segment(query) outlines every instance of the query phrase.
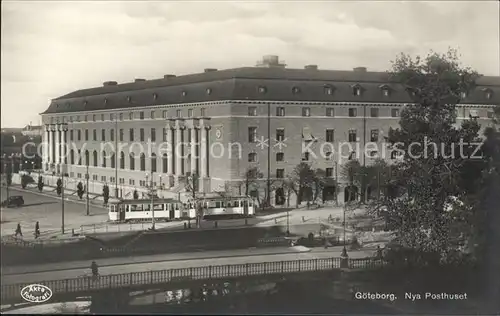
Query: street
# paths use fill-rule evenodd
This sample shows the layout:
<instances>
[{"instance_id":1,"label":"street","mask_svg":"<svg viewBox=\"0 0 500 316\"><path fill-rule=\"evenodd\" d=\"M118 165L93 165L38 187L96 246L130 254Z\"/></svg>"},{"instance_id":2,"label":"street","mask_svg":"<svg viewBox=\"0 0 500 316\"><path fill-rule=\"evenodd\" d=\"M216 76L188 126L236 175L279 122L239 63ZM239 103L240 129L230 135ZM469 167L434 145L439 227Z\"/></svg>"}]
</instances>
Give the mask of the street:
<instances>
[{"instance_id":1,"label":"street","mask_svg":"<svg viewBox=\"0 0 500 316\"><path fill-rule=\"evenodd\" d=\"M40 232L42 237L61 232L61 218L62 214L61 209L61 198L49 196L44 193L22 191L10 186L9 191L9 196L18 195L23 196L25 205L19 208L2 208L1 213L1 236L13 235L17 225L20 222L24 239L33 239L35 224L38 220L40 227ZM79 230L81 225L107 222L108 217L106 209L90 205L90 216L86 216L85 204L77 203L70 201L65 201L64 206L65 228L66 232L71 232L71 229ZM6 189L2 186L1 191L1 198L6 200Z\"/></svg>"},{"instance_id":2,"label":"street","mask_svg":"<svg viewBox=\"0 0 500 316\"><path fill-rule=\"evenodd\" d=\"M158 256L147 256L151 258L148 263L146 257L142 257L143 262L139 263L133 258L120 258L124 261L117 261L112 265L103 266L99 260L95 261L101 266L99 270L100 275L105 275L158 270L221 265L252 263L307 259L340 257L342 247L338 247L327 249L317 248L307 252L303 252L302 248L295 248L291 247L287 253L281 253L275 248L263 252L259 249L228 252L209 252L193 254L184 254L186 259L182 259L183 254L165 255L163 261L150 262L154 259L158 260ZM39 272L29 273L23 272L16 274L2 275L2 284L29 283L70 278L76 278L90 273L90 265L91 261L89 261L86 266L82 266L81 262L73 263L75 268L55 271ZM349 253L350 258L364 258L372 255L373 252L359 251ZM198 258L192 256L198 254Z\"/></svg>"}]
</instances>

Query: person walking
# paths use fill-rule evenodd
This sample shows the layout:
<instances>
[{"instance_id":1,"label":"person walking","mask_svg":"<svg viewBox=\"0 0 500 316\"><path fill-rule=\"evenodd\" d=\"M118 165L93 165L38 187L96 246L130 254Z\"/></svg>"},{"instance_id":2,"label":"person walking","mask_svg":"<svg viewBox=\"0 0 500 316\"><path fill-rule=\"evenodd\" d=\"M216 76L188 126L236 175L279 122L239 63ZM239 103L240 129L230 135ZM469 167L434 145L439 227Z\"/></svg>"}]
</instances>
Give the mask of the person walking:
<instances>
[{"instance_id":1,"label":"person walking","mask_svg":"<svg viewBox=\"0 0 500 316\"><path fill-rule=\"evenodd\" d=\"M39 222L37 221L35 225L35 239L37 239L40 235L40 233Z\"/></svg>"},{"instance_id":2,"label":"person walking","mask_svg":"<svg viewBox=\"0 0 500 316\"><path fill-rule=\"evenodd\" d=\"M17 225L17 227L15 231L15 236L17 237L19 234L22 238L23 236L22 232L21 227L19 222Z\"/></svg>"}]
</instances>

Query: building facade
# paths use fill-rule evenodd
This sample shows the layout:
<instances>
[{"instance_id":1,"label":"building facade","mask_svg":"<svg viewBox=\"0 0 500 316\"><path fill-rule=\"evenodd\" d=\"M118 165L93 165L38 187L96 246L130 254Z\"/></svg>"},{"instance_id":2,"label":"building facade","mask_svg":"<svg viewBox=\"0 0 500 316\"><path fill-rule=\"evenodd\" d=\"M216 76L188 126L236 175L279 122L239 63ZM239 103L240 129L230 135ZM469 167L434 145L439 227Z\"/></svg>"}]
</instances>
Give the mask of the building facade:
<instances>
[{"instance_id":1,"label":"building facade","mask_svg":"<svg viewBox=\"0 0 500 316\"><path fill-rule=\"evenodd\" d=\"M149 183L161 187L163 197L177 196L184 191L191 175L197 175L197 191L204 193L229 190L234 194L241 194L246 171L254 166L260 170L263 180L286 178L300 162L310 162L312 169L324 169L326 176L336 180L337 186L328 190L329 198L343 203L345 182L339 175L339 169L352 152L359 153L368 143L381 144L390 127L397 128L402 108L412 100L402 84L390 81L388 74L380 72L370 72L361 66L350 71L319 70L314 64L301 69L287 69L276 56L265 56L258 66L223 70L205 69L204 73L180 76L165 75L163 79L151 80L135 79L133 83L118 84L113 81L104 82L102 87L76 91L53 100L48 109L41 114L44 128L43 168L48 175L68 174L68 186L74 186L88 175L90 192L100 193L104 183L115 189L118 197L129 198L134 190L143 191ZM475 117L484 127L490 125L494 106L500 105L500 78L483 76L478 81L479 86L463 98L457 109L457 121ZM380 156L381 147L373 148L373 155L360 155L358 160L367 165ZM273 186L272 203L283 200L283 191ZM390 153L383 153L385 159L392 160Z\"/></svg>"}]
</instances>

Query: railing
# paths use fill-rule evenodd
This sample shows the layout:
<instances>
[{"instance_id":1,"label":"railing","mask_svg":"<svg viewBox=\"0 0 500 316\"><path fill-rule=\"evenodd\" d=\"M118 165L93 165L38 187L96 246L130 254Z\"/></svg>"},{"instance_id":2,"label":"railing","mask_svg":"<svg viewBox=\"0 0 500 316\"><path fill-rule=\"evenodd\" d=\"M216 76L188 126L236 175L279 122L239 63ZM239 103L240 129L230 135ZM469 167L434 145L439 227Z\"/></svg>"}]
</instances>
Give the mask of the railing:
<instances>
[{"instance_id":1,"label":"railing","mask_svg":"<svg viewBox=\"0 0 500 316\"><path fill-rule=\"evenodd\" d=\"M128 273L122 274L106 275L100 276L98 280L94 280L91 278L78 278L46 281L38 283L46 286L52 290L53 295L69 293L77 293L136 286L161 284L183 280L195 280L218 279L264 275L281 274L303 272L326 271L340 268L341 258L325 258L323 259L309 259L288 261L253 263L197 267ZM17 301L22 300L20 293L22 288L30 284L25 283L21 284L3 285L1 296L4 305L9 301ZM383 265L382 260L366 259L349 259L349 268L369 268Z\"/></svg>"}]
</instances>

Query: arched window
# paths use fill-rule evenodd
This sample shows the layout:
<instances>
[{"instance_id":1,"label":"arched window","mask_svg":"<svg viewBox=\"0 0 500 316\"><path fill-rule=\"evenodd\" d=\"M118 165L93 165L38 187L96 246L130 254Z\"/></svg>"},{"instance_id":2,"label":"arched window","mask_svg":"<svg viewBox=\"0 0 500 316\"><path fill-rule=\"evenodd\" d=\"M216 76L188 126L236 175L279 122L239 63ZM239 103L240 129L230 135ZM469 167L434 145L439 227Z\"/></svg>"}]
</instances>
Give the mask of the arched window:
<instances>
[{"instance_id":1,"label":"arched window","mask_svg":"<svg viewBox=\"0 0 500 316\"><path fill-rule=\"evenodd\" d=\"M115 154L114 152L111 156L110 162L111 168L115 168Z\"/></svg>"},{"instance_id":2,"label":"arched window","mask_svg":"<svg viewBox=\"0 0 500 316\"><path fill-rule=\"evenodd\" d=\"M128 169L132 170L135 170L135 155L132 153L130 153L129 156L130 162L129 164L130 168Z\"/></svg>"},{"instance_id":3,"label":"arched window","mask_svg":"<svg viewBox=\"0 0 500 316\"><path fill-rule=\"evenodd\" d=\"M97 151L94 150L93 153L93 166L96 167L98 166L98 156Z\"/></svg>"},{"instance_id":4,"label":"arched window","mask_svg":"<svg viewBox=\"0 0 500 316\"><path fill-rule=\"evenodd\" d=\"M168 155L165 153L164 152L162 159L162 168L163 173L167 173L168 171Z\"/></svg>"},{"instance_id":5,"label":"arched window","mask_svg":"<svg viewBox=\"0 0 500 316\"><path fill-rule=\"evenodd\" d=\"M88 150L86 150L85 153L85 163L87 166L90 165L90 154Z\"/></svg>"},{"instance_id":6,"label":"arched window","mask_svg":"<svg viewBox=\"0 0 500 316\"><path fill-rule=\"evenodd\" d=\"M106 156L106 152L104 151L102 151L102 167L104 167L105 169L106 165L106 161L107 157Z\"/></svg>"},{"instance_id":7,"label":"arched window","mask_svg":"<svg viewBox=\"0 0 500 316\"><path fill-rule=\"evenodd\" d=\"M151 160L151 170L152 172L156 172L157 170L157 157L155 153L152 153Z\"/></svg>"},{"instance_id":8,"label":"arched window","mask_svg":"<svg viewBox=\"0 0 500 316\"><path fill-rule=\"evenodd\" d=\"M74 155L74 150L70 150L70 164L74 165L75 164Z\"/></svg>"},{"instance_id":9,"label":"arched window","mask_svg":"<svg viewBox=\"0 0 500 316\"><path fill-rule=\"evenodd\" d=\"M123 151L121 152L120 153L120 169L125 169L125 155Z\"/></svg>"},{"instance_id":10,"label":"arched window","mask_svg":"<svg viewBox=\"0 0 500 316\"><path fill-rule=\"evenodd\" d=\"M81 165L82 165L82 162L81 151L82 150L78 149L78 164Z\"/></svg>"},{"instance_id":11,"label":"arched window","mask_svg":"<svg viewBox=\"0 0 500 316\"><path fill-rule=\"evenodd\" d=\"M144 153L141 153L140 158L140 169L141 171L145 171L146 170L145 163L145 157Z\"/></svg>"}]
</instances>

